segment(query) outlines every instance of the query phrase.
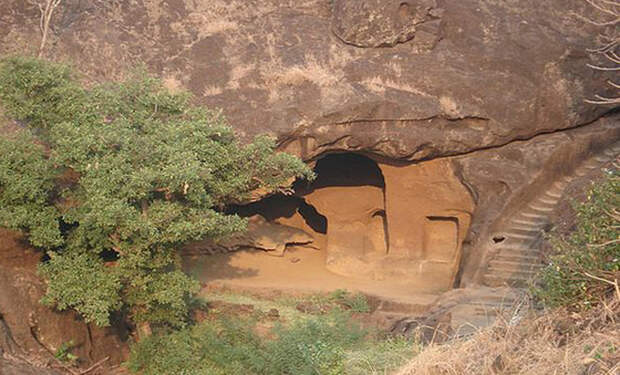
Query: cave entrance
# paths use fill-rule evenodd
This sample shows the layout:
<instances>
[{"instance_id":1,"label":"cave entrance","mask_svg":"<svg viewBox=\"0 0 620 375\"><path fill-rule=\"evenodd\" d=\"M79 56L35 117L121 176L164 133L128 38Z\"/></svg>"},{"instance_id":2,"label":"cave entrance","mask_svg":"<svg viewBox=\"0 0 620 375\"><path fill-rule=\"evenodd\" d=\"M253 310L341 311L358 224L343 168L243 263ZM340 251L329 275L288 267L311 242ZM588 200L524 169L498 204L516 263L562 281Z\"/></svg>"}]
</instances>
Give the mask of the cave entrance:
<instances>
[{"instance_id":1,"label":"cave entrance","mask_svg":"<svg viewBox=\"0 0 620 375\"><path fill-rule=\"evenodd\" d=\"M199 269L205 280L212 280L230 285L307 290L332 290L336 288L361 288L383 295L410 295L414 290L427 293L446 290L452 287L459 268L462 246L469 227L474 206L471 196L455 174L450 160L434 160L411 164L379 163L364 155L353 153L336 153L323 156L313 164L317 177L313 182L297 181L294 185L294 195L277 194L248 205L234 207L230 211L249 218L258 230L241 234L238 239L246 246L230 246L202 263L192 263L192 269ZM275 250L268 248L275 242L280 246Z\"/></svg>"}]
</instances>

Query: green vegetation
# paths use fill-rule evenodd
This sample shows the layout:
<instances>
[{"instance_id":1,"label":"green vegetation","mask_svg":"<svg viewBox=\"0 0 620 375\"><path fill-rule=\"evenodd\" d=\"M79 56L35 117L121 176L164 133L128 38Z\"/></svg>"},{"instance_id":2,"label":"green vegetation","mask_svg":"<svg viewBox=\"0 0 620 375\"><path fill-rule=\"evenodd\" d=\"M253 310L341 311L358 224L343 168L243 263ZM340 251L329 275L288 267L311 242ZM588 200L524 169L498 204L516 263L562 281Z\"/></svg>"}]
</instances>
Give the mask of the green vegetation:
<instances>
[{"instance_id":1,"label":"green vegetation","mask_svg":"<svg viewBox=\"0 0 620 375\"><path fill-rule=\"evenodd\" d=\"M618 283L620 276L620 241L618 237L620 218L620 176L617 170L609 173L605 181L596 185L588 192L586 201L575 206L577 221L575 231L567 236L553 236L551 240L556 253L551 257L549 266L541 272L541 286L533 291L547 306L565 306L577 309L589 308L611 293L617 293Z\"/></svg>"},{"instance_id":2,"label":"green vegetation","mask_svg":"<svg viewBox=\"0 0 620 375\"><path fill-rule=\"evenodd\" d=\"M339 289L332 292L328 295L329 300L344 306L348 308L354 312L365 313L370 312L370 307L366 298L363 294L359 293L354 294L342 289Z\"/></svg>"},{"instance_id":3,"label":"green vegetation","mask_svg":"<svg viewBox=\"0 0 620 375\"><path fill-rule=\"evenodd\" d=\"M70 341L64 342L61 345L54 354L55 358L62 362L72 363L77 361L78 357L70 351L75 347L75 343L71 340Z\"/></svg>"},{"instance_id":4,"label":"green vegetation","mask_svg":"<svg viewBox=\"0 0 620 375\"><path fill-rule=\"evenodd\" d=\"M265 314L267 308L277 306L279 310L285 309L293 300L267 301L241 295L237 300L244 303L257 301L265 310L255 309L249 317L239 317L213 312L209 315L212 319L171 333L154 335L133 345L128 367L132 371L146 375L187 374L199 375L240 374L280 375L285 374L305 375L316 374L382 374L395 369L411 358L418 347L411 341L404 338L382 338L378 333L362 328L351 316L351 312L343 309L335 302L330 305L330 311L324 314L312 315L298 312L286 314L290 321L272 323L266 331ZM297 304L315 303L316 299L312 297L295 300ZM227 300L233 300L234 293L225 294Z\"/></svg>"},{"instance_id":5,"label":"green vegetation","mask_svg":"<svg viewBox=\"0 0 620 375\"><path fill-rule=\"evenodd\" d=\"M120 311L148 333L151 325L183 327L186 323L192 297L198 289L198 283L181 271L177 250L186 242L207 237L217 239L245 229L245 220L221 212L228 203L246 200L255 189L274 191L295 177L312 178L312 173L301 161L287 154L274 152L274 140L260 136L248 145L240 144L220 113L194 106L188 93L169 93L158 80L139 71L122 82L83 87L69 67L29 58L12 57L0 61L0 104L6 115L24 125L19 131L0 137L0 226L25 232L32 244L45 250L50 259L40 265L40 272L49 284L43 302L61 309L75 309L89 322L106 325L111 312Z\"/></svg>"}]
</instances>

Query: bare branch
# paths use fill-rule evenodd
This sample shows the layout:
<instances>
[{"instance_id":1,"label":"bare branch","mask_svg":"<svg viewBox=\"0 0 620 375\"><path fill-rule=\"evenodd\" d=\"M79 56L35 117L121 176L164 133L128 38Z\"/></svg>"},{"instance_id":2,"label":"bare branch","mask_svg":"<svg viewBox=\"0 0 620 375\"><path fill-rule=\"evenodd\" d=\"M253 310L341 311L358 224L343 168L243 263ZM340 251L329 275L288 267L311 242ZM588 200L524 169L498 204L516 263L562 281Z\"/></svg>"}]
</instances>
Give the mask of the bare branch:
<instances>
[{"instance_id":1,"label":"bare branch","mask_svg":"<svg viewBox=\"0 0 620 375\"><path fill-rule=\"evenodd\" d=\"M620 70L620 67L607 67L597 66L590 64L585 64L589 67L596 70L605 71L615 71Z\"/></svg>"},{"instance_id":2,"label":"bare branch","mask_svg":"<svg viewBox=\"0 0 620 375\"><path fill-rule=\"evenodd\" d=\"M612 9L609 9L600 4L604 4L609 2L608 1L602 0L594 1L596 0L584 0L588 3L595 8L604 13L609 14L613 16L618 17L618 13ZM617 6L617 4L611 4Z\"/></svg>"},{"instance_id":3,"label":"bare branch","mask_svg":"<svg viewBox=\"0 0 620 375\"><path fill-rule=\"evenodd\" d=\"M609 26L614 25L620 22L620 17L613 19L609 21L598 21L573 12L570 13L575 16L581 20L587 23L597 26Z\"/></svg>"},{"instance_id":4,"label":"bare branch","mask_svg":"<svg viewBox=\"0 0 620 375\"><path fill-rule=\"evenodd\" d=\"M613 87L616 88L620 89L620 84L617 84L610 80L608 80L607 83Z\"/></svg>"},{"instance_id":5,"label":"bare branch","mask_svg":"<svg viewBox=\"0 0 620 375\"><path fill-rule=\"evenodd\" d=\"M620 57L617 51L620 45L620 30L616 27L620 20L620 0L583 0L588 4L594 8L599 13L599 17L593 16L595 19L582 16L577 17L589 23L603 28L598 37L601 44L595 48L587 49L588 52L595 55L602 55L605 61L610 62L612 66L607 66L599 60L598 63L586 64L589 68L603 72L615 72L620 71ZM609 97L598 95L594 95L594 99L585 100L587 103L603 105L615 105L620 104L620 92L618 92L620 85L609 79L605 82L616 91L615 97Z\"/></svg>"},{"instance_id":6,"label":"bare branch","mask_svg":"<svg viewBox=\"0 0 620 375\"><path fill-rule=\"evenodd\" d=\"M599 0L600 2L608 4L616 7L620 7L620 2L617 0Z\"/></svg>"},{"instance_id":7,"label":"bare branch","mask_svg":"<svg viewBox=\"0 0 620 375\"><path fill-rule=\"evenodd\" d=\"M612 281L602 278L592 275L586 272L583 273L587 276L591 278L608 284L614 287L616 294L617 297L620 298L620 287L618 283L618 280L614 280Z\"/></svg>"},{"instance_id":8,"label":"bare branch","mask_svg":"<svg viewBox=\"0 0 620 375\"><path fill-rule=\"evenodd\" d=\"M607 59L613 62L613 63L620 64L620 57L616 54L613 52L611 51L603 55L607 58Z\"/></svg>"},{"instance_id":9,"label":"bare branch","mask_svg":"<svg viewBox=\"0 0 620 375\"><path fill-rule=\"evenodd\" d=\"M63 0L45 0L44 5L38 1L37 2L29 1L32 4L36 4L39 8L41 15L39 25L42 35L41 41L39 49L38 57L42 57L49 32L51 20L55 9L61 4Z\"/></svg>"},{"instance_id":10,"label":"bare branch","mask_svg":"<svg viewBox=\"0 0 620 375\"><path fill-rule=\"evenodd\" d=\"M613 41L609 43L594 49L587 49L588 52L593 53L605 53L611 50L615 49L615 47L619 44L620 40L613 40Z\"/></svg>"},{"instance_id":11,"label":"bare branch","mask_svg":"<svg viewBox=\"0 0 620 375\"><path fill-rule=\"evenodd\" d=\"M592 100L588 99L584 100L586 103L599 105L603 105L620 104L620 97L619 98L600 100Z\"/></svg>"}]
</instances>

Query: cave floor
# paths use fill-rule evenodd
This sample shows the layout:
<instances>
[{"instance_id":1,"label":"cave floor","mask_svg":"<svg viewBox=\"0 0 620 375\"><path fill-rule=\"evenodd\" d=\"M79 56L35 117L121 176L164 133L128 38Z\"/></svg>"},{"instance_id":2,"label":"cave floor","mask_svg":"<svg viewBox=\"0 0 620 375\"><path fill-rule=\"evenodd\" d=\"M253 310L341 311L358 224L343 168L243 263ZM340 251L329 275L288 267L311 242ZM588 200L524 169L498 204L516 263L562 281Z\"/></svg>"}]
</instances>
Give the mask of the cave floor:
<instances>
[{"instance_id":1,"label":"cave floor","mask_svg":"<svg viewBox=\"0 0 620 375\"><path fill-rule=\"evenodd\" d=\"M357 279L341 276L331 272L325 266L325 252L305 247L288 247L283 257L273 256L264 251L256 250L244 250L225 254L184 257L184 268L207 287L226 287L250 290L266 290L287 293L317 293L343 289L359 292L378 298L390 304L401 305L411 312L416 311L422 312L437 299L438 295L418 292L419 285L392 282Z\"/></svg>"}]
</instances>

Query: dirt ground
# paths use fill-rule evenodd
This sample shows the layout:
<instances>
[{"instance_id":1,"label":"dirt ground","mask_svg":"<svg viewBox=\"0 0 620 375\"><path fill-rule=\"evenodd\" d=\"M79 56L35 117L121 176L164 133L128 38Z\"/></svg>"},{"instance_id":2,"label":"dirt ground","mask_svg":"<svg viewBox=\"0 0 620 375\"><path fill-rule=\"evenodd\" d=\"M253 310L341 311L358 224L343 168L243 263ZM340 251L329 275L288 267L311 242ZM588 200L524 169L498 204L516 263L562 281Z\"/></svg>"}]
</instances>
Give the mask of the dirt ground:
<instances>
[{"instance_id":1,"label":"dirt ground","mask_svg":"<svg viewBox=\"0 0 620 375\"><path fill-rule=\"evenodd\" d=\"M392 302L395 305L404 305L409 312L422 312L436 299L438 295L416 292L416 286L412 284L363 280L340 276L331 272L325 268L325 252L309 248L299 247L288 247L283 257L274 257L263 251L253 250L243 250L232 253L207 256L191 256L184 259L185 269L207 287L231 287L237 289L259 290L264 289L286 293L309 293L328 292L338 289L360 292L388 303Z\"/></svg>"}]
</instances>

